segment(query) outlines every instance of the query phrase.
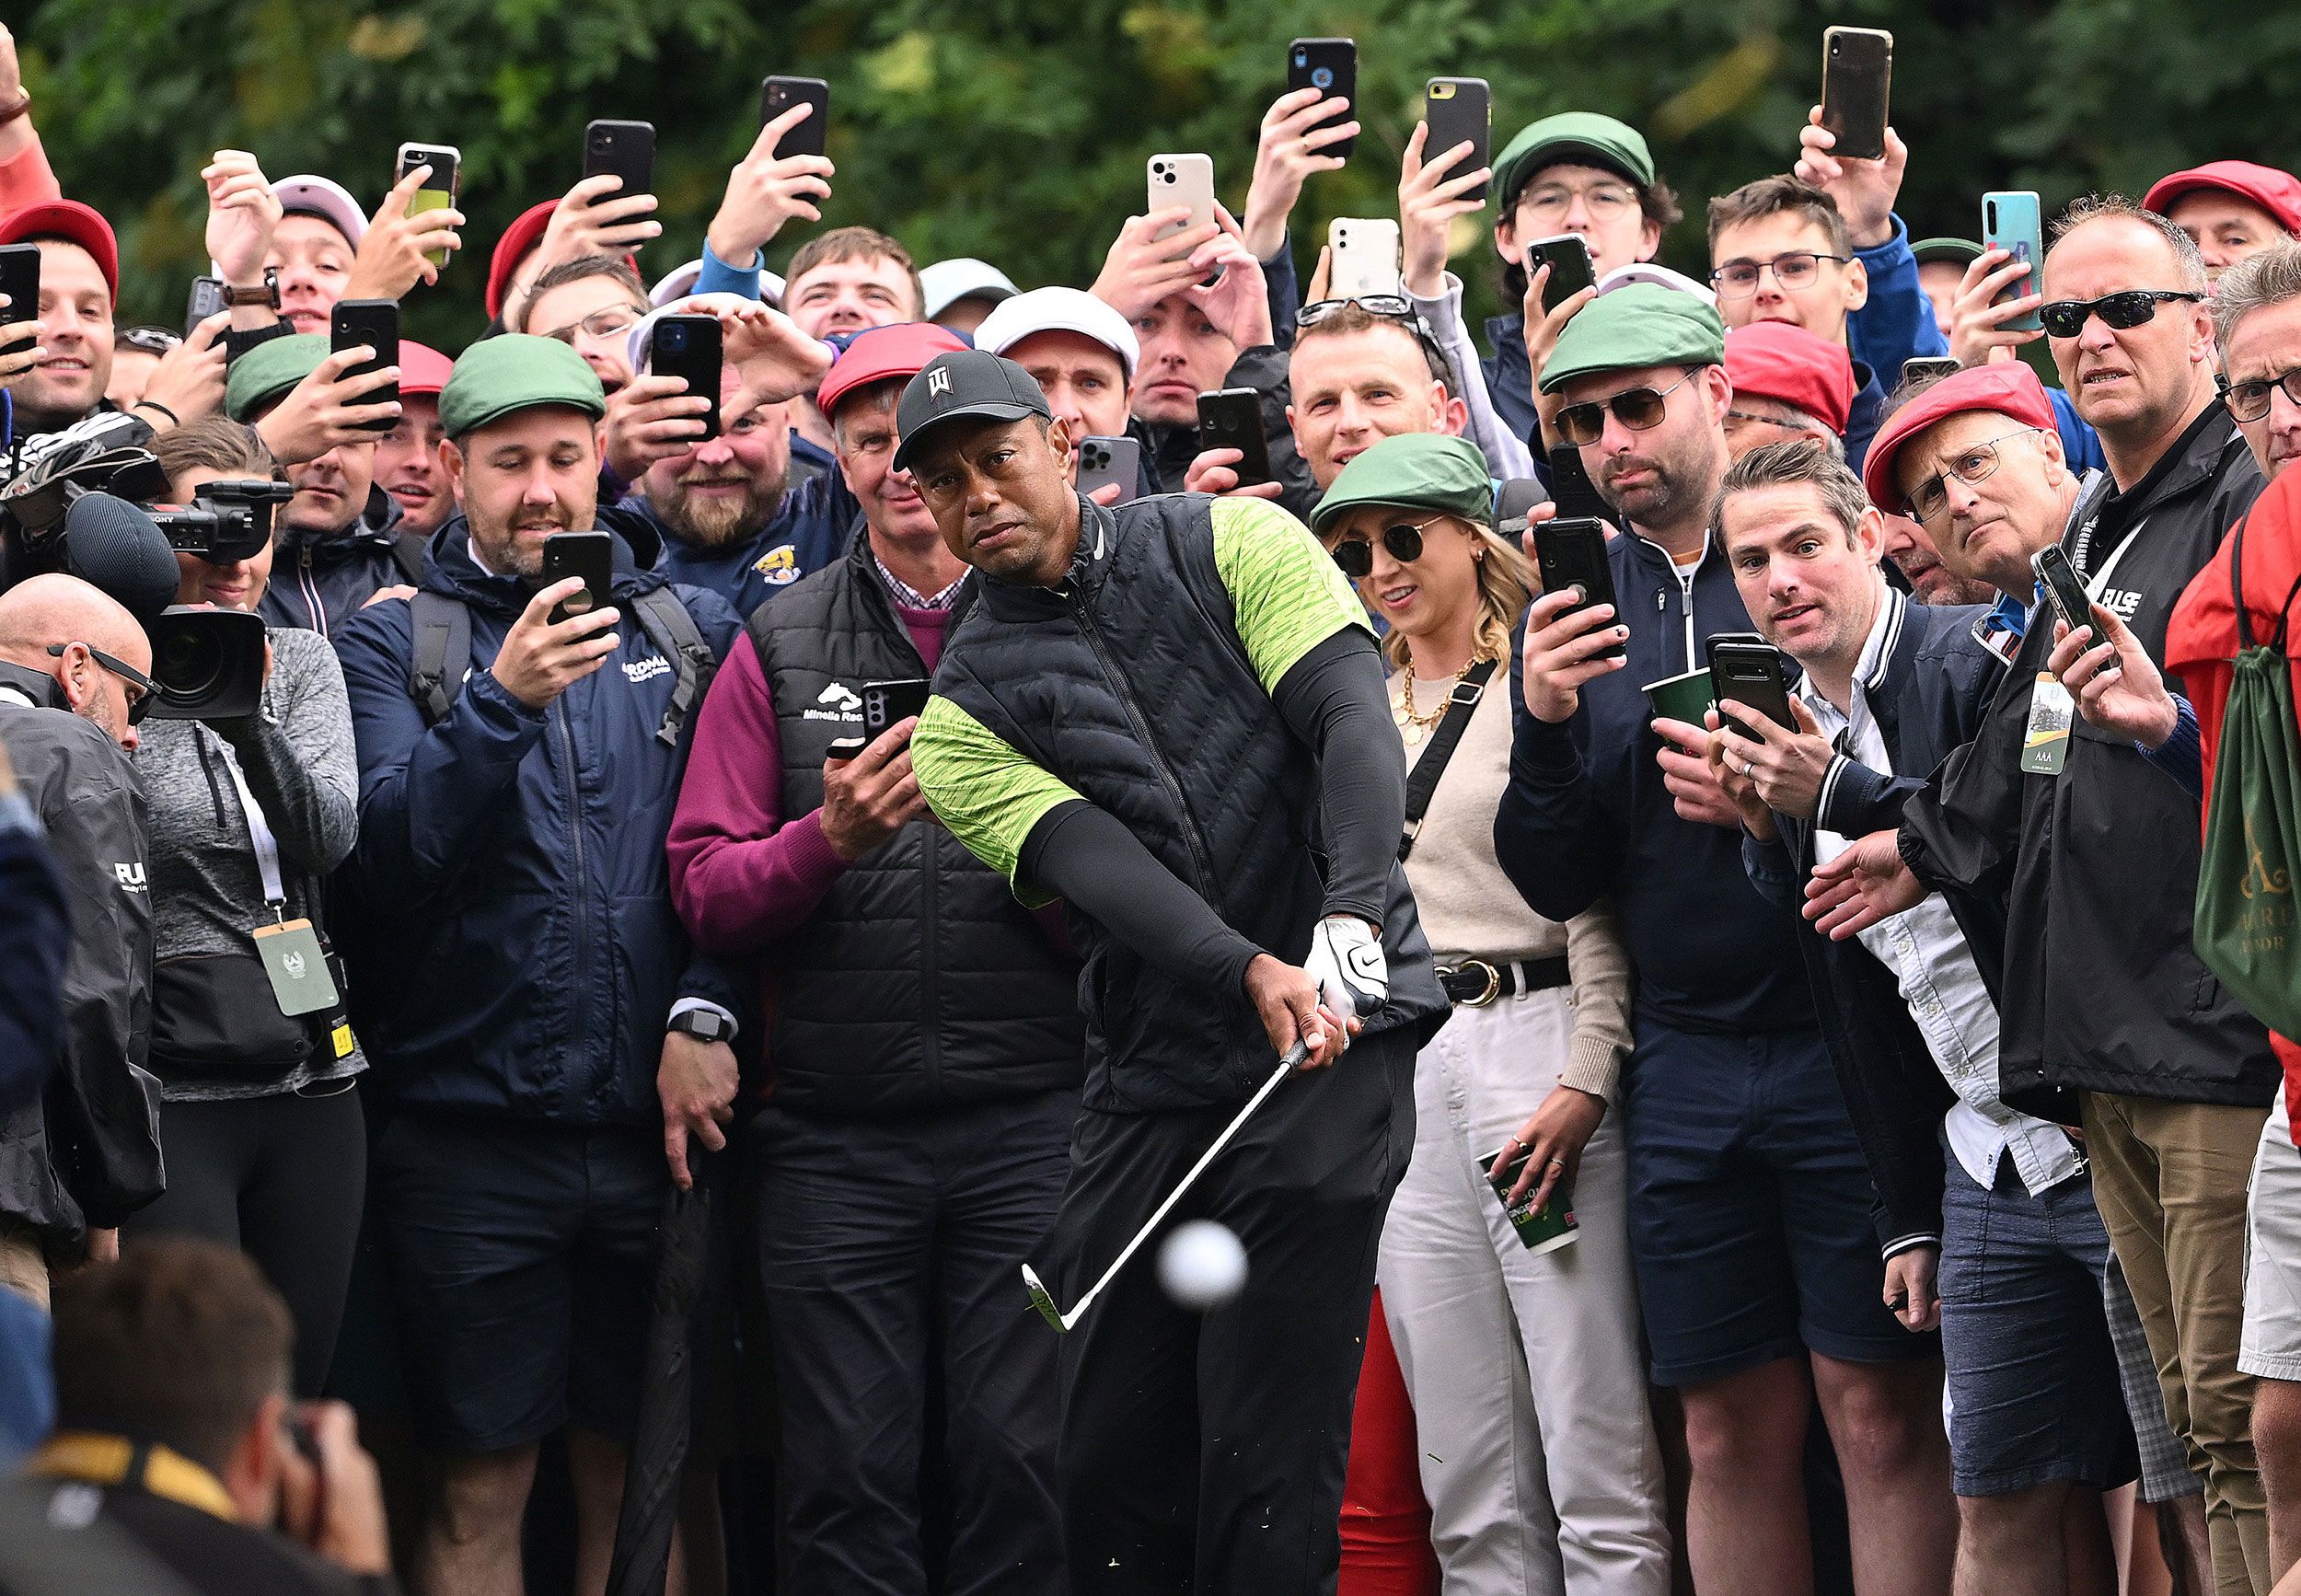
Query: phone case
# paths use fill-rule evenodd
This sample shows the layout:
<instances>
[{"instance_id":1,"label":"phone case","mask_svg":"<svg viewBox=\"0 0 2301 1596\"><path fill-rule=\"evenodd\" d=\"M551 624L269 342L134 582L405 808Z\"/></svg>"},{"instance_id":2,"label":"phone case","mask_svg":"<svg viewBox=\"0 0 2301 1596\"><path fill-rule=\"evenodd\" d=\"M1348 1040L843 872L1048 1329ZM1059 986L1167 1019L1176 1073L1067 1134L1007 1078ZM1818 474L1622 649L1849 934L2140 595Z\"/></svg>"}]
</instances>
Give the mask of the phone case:
<instances>
[{"instance_id":1,"label":"phone case","mask_svg":"<svg viewBox=\"0 0 2301 1596\"><path fill-rule=\"evenodd\" d=\"M1607 553L1604 526L1595 518L1574 517L1537 523L1532 527L1537 570L1544 594L1580 586L1584 599L1564 613L1571 614L1601 603L1615 607L1617 621L1622 619ZM1592 656L1610 659L1626 653L1625 644L1615 644Z\"/></svg>"},{"instance_id":2,"label":"phone case","mask_svg":"<svg viewBox=\"0 0 2301 1596\"><path fill-rule=\"evenodd\" d=\"M0 311L0 322L29 321L38 319L40 273L40 251L36 242L0 247L0 293L8 295L9 305ZM38 334L9 342L0 353L18 354L37 345Z\"/></svg>"},{"instance_id":3,"label":"phone case","mask_svg":"<svg viewBox=\"0 0 2301 1596\"><path fill-rule=\"evenodd\" d=\"M1836 136L1832 154L1839 157L1879 159L1885 155L1884 133L1888 123L1892 35L1885 30L1833 26L1825 30L1821 125Z\"/></svg>"},{"instance_id":4,"label":"phone case","mask_svg":"<svg viewBox=\"0 0 2301 1596\"><path fill-rule=\"evenodd\" d=\"M2029 261L2032 269L2029 276L2009 286L2000 299L2016 298L2039 292L2043 254L2041 212L2038 194L2034 191L1990 191L1983 195L1983 208L1984 249L2005 249L2018 260ZM2037 331L2042 325L2038 313L2034 310L2003 324L2009 329Z\"/></svg>"},{"instance_id":5,"label":"phone case","mask_svg":"<svg viewBox=\"0 0 2301 1596\"><path fill-rule=\"evenodd\" d=\"M720 429L719 406L723 356L722 329L714 317L695 315L667 316L656 321L651 332L648 364L651 375L681 377L691 393L712 399L712 409L701 417L707 428L696 443L718 436Z\"/></svg>"},{"instance_id":6,"label":"phone case","mask_svg":"<svg viewBox=\"0 0 2301 1596\"><path fill-rule=\"evenodd\" d=\"M1948 356L1930 357L1914 356L1903 361L1900 381L1905 385L1921 380L1931 379L1952 375L1962 367L1955 357Z\"/></svg>"},{"instance_id":7,"label":"phone case","mask_svg":"<svg viewBox=\"0 0 2301 1596\"><path fill-rule=\"evenodd\" d=\"M1467 140L1474 144L1471 152L1448 169L1456 173L1474 170L1490 164L1490 97L1487 82L1478 78L1439 77L1430 79L1426 87L1425 120L1428 129L1424 148L1432 157ZM1483 183L1458 197L1475 200L1486 197L1488 185Z\"/></svg>"},{"instance_id":8,"label":"phone case","mask_svg":"<svg viewBox=\"0 0 2301 1596\"><path fill-rule=\"evenodd\" d=\"M1544 287L1542 301L1545 312L1553 310L1573 295L1596 283L1594 266L1586 239L1579 234L1566 234L1532 241L1527 245L1524 266L1529 276L1543 264L1550 265L1551 272Z\"/></svg>"},{"instance_id":9,"label":"phone case","mask_svg":"<svg viewBox=\"0 0 2301 1596\"><path fill-rule=\"evenodd\" d=\"M923 678L866 682L861 692L865 738L875 739L902 720L922 714L931 692L931 684Z\"/></svg>"},{"instance_id":10,"label":"phone case","mask_svg":"<svg viewBox=\"0 0 2301 1596\"><path fill-rule=\"evenodd\" d=\"M1352 101L1350 110L1315 123L1310 131L1339 124L1356 115L1357 47L1349 38L1310 38L1294 40L1289 48L1289 91L1312 88ZM1320 154L1347 159L1355 149L1356 134L1341 142L1322 147Z\"/></svg>"},{"instance_id":11,"label":"phone case","mask_svg":"<svg viewBox=\"0 0 2301 1596\"><path fill-rule=\"evenodd\" d=\"M1787 673L1781 652L1768 643L1731 641L1721 635L1708 639L1713 695L1724 717L1727 703L1747 703L1780 726L1795 728L1795 722L1788 705Z\"/></svg>"},{"instance_id":12,"label":"phone case","mask_svg":"<svg viewBox=\"0 0 2301 1596\"><path fill-rule=\"evenodd\" d=\"M1327 291L1329 297L1340 299L1374 295L1404 296L1401 229L1397 221L1384 218L1336 217L1329 225L1330 266Z\"/></svg>"},{"instance_id":13,"label":"phone case","mask_svg":"<svg viewBox=\"0 0 2301 1596\"><path fill-rule=\"evenodd\" d=\"M1189 218L1161 227L1152 237L1154 242L1216 221L1212 160L1208 155L1193 153L1163 153L1151 156L1147 164L1147 205L1151 211L1184 204L1191 206Z\"/></svg>"},{"instance_id":14,"label":"phone case","mask_svg":"<svg viewBox=\"0 0 2301 1596\"><path fill-rule=\"evenodd\" d=\"M803 100L815 107L814 112L787 132L779 142L775 152L779 157L800 155L822 156L827 153L828 97L828 85L821 79L776 75L766 78L761 85L760 119L762 126Z\"/></svg>"},{"instance_id":15,"label":"phone case","mask_svg":"<svg viewBox=\"0 0 2301 1596\"><path fill-rule=\"evenodd\" d=\"M654 162L655 129L649 122L601 120L593 121L586 126L583 176L590 177L612 172L622 179L622 188L607 197L620 198L652 191Z\"/></svg>"},{"instance_id":16,"label":"phone case","mask_svg":"<svg viewBox=\"0 0 2301 1596\"><path fill-rule=\"evenodd\" d=\"M1117 503L1135 499L1139 483L1140 444L1133 438L1089 435L1079 442L1079 464L1075 486L1082 495L1114 483L1120 489Z\"/></svg>"},{"instance_id":17,"label":"phone case","mask_svg":"<svg viewBox=\"0 0 2301 1596\"><path fill-rule=\"evenodd\" d=\"M429 165L433 169L425 185L411 194L407 211L410 214L453 207L459 191L460 152L455 146L410 144L400 145L395 166L395 184L417 166ZM445 265L448 250L426 250L425 259L435 267Z\"/></svg>"},{"instance_id":18,"label":"phone case","mask_svg":"<svg viewBox=\"0 0 2301 1596\"><path fill-rule=\"evenodd\" d=\"M2032 568L2045 584L2050 598L2061 619L2073 630L2092 624L2092 600L2087 585L2059 545L2050 545L2032 555Z\"/></svg>"},{"instance_id":19,"label":"phone case","mask_svg":"<svg viewBox=\"0 0 2301 1596\"><path fill-rule=\"evenodd\" d=\"M585 582L585 591L554 607L548 619L552 625L607 603L611 596L613 563L613 536L607 532L589 531L551 534L545 538L539 585L548 586L568 576L579 576Z\"/></svg>"},{"instance_id":20,"label":"phone case","mask_svg":"<svg viewBox=\"0 0 2301 1596\"><path fill-rule=\"evenodd\" d=\"M1239 449L1243 457L1232 468L1237 474L1239 486L1251 486L1273 480L1263 427L1258 393L1252 388L1235 388L1200 394L1197 400L1199 449L1203 451L1219 448Z\"/></svg>"},{"instance_id":21,"label":"phone case","mask_svg":"<svg viewBox=\"0 0 2301 1596\"><path fill-rule=\"evenodd\" d=\"M376 358L351 367L344 375L348 378L399 364L399 304L393 300L345 300L337 302L330 314L330 352L364 345L376 349ZM358 402L364 404L396 402L400 396L397 381L361 393ZM360 424L366 430L388 433L396 423L391 418L378 418Z\"/></svg>"},{"instance_id":22,"label":"phone case","mask_svg":"<svg viewBox=\"0 0 2301 1596\"><path fill-rule=\"evenodd\" d=\"M214 276L200 276L194 278L188 295L184 329L187 335L196 329L201 321L226 308L224 299L224 283ZM0 320L12 319L7 313L0 312ZM0 291L10 291L0 286Z\"/></svg>"}]
</instances>

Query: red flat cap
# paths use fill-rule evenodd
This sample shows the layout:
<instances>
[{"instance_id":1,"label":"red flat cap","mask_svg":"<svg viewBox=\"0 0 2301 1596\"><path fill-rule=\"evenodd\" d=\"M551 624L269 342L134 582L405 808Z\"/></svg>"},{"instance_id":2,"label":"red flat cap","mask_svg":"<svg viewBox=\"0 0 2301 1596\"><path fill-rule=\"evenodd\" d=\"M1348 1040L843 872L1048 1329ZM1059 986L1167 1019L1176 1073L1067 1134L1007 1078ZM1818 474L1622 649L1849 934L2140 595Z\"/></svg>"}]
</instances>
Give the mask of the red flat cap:
<instances>
[{"instance_id":1,"label":"red flat cap","mask_svg":"<svg viewBox=\"0 0 2301 1596\"><path fill-rule=\"evenodd\" d=\"M1726 333L1724 364L1735 393L1772 399L1815 418L1843 438L1856 389L1848 349L1790 323L1766 320L1730 330Z\"/></svg>"},{"instance_id":2,"label":"red flat cap","mask_svg":"<svg viewBox=\"0 0 2301 1596\"><path fill-rule=\"evenodd\" d=\"M915 322L869 329L856 334L821 381L815 398L818 408L827 419L844 395L873 382L912 378L940 354L972 348L971 344L947 329L931 322Z\"/></svg>"},{"instance_id":3,"label":"red flat cap","mask_svg":"<svg viewBox=\"0 0 2301 1596\"><path fill-rule=\"evenodd\" d=\"M400 368L399 386L402 396L438 396L452 371L452 361L443 353L413 341L404 339L400 341L398 364Z\"/></svg>"},{"instance_id":4,"label":"red flat cap","mask_svg":"<svg viewBox=\"0 0 2301 1596\"><path fill-rule=\"evenodd\" d=\"M55 237L75 244L91 255L116 302L119 291L119 261L116 237L108 221L93 208L76 201L59 199L24 206L0 218L0 245L17 244L42 237Z\"/></svg>"},{"instance_id":5,"label":"red flat cap","mask_svg":"<svg viewBox=\"0 0 2301 1596\"><path fill-rule=\"evenodd\" d=\"M2201 190L2220 190L2245 199L2268 212L2290 234L2301 235L2301 179L2284 170L2241 160L2223 160L2168 175L2152 186L2144 198L2145 208L2161 214L2185 194Z\"/></svg>"},{"instance_id":6,"label":"red flat cap","mask_svg":"<svg viewBox=\"0 0 2301 1596\"><path fill-rule=\"evenodd\" d=\"M560 201L541 201L522 213L500 237L491 257L484 298L485 306L491 318L501 318L504 311L506 295L515 272L538 246ZM636 274L639 269L636 253L626 253L622 258Z\"/></svg>"},{"instance_id":7,"label":"red flat cap","mask_svg":"<svg viewBox=\"0 0 2301 1596\"><path fill-rule=\"evenodd\" d=\"M1900 449L1913 437L1949 416L1971 411L1996 411L2027 427L2055 432L2058 422L2047 391L2033 371L2019 359L1967 368L1926 388L1890 416L1873 440L1863 468L1864 487L1873 503L1883 509L1898 509L1906 501L1897 483L1895 466Z\"/></svg>"}]
</instances>

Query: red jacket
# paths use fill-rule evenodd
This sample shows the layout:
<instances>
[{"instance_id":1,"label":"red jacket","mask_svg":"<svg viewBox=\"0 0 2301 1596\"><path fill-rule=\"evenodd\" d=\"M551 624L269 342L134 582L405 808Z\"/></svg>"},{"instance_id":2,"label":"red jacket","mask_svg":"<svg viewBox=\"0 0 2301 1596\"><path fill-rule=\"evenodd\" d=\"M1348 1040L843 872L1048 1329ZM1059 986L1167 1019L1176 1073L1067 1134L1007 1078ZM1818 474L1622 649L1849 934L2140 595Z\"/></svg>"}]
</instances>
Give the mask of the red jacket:
<instances>
[{"instance_id":1,"label":"red jacket","mask_svg":"<svg viewBox=\"0 0 2301 1596\"><path fill-rule=\"evenodd\" d=\"M2186 588L2170 619L2165 651L2166 666L2180 676L2199 718L2208 806L2223 718L2232 687L2234 661L2240 646L2232 596L2230 540L2226 537L2218 551ZM2301 575L2301 469L2279 475L2254 503L2247 520L2243 595L2255 642L2268 642L2278 626L2278 612ZM2272 1044L2284 1071L2288 1109L2301 1144L2301 1044L2272 1032ZM2301 703L2301 602L2287 630L2296 703Z\"/></svg>"}]
</instances>

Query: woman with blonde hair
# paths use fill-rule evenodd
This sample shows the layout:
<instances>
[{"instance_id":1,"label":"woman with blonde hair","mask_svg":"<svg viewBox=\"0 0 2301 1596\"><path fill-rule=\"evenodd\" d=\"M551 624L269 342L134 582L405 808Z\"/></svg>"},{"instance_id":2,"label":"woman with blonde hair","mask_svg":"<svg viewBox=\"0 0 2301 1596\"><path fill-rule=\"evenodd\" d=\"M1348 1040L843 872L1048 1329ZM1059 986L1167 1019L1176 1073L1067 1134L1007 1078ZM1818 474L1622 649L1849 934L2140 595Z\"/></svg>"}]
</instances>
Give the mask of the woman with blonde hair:
<instances>
[{"instance_id":1,"label":"woman with blonde hair","mask_svg":"<svg viewBox=\"0 0 2301 1596\"><path fill-rule=\"evenodd\" d=\"M1671 1587L1661 1471L1648 1406L1638 1310L1627 1244L1625 1157L1619 1117L1606 1113L1628 1045L1629 963L1603 903L1562 926L1531 910L1499 868L1491 837L1511 751L1510 639L1532 581L1524 556L1488 527L1495 489L1481 452L1459 437L1406 434L1384 439L1347 465L1315 511L1312 524L1370 611L1386 622L1393 714L1409 768L1405 866L1454 1013L1417 1058L1416 1150L1390 1209L1377 1266L1381 1301L1412 1405L1421 1481L1448 1596L1565 1591L1573 1596L1659 1596ZM1547 1220L1571 1210L1570 1239L1534 1249L1514 1225L1497 1185Z\"/></svg>"}]
</instances>

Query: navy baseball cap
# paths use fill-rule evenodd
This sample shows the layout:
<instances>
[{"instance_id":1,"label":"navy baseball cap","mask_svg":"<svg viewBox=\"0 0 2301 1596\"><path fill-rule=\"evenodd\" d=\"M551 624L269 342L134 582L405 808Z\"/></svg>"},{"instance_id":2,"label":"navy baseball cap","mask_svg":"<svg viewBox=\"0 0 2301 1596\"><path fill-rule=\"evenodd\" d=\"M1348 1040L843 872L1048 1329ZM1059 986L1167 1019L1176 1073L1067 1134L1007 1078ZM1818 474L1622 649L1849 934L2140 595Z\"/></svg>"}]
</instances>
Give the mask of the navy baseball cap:
<instances>
[{"instance_id":1,"label":"navy baseball cap","mask_svg":"<svg viewBox=\"0 0 2301 1596\"><path fill-rule=\"evenodd\" d=\"M1039 385L1020 364L971 348L944 353L929 362L907 386L897 406L897 428L899 439L893 463L896 469L908 469L915 450L930 433L952 422L963 420L1013 422L1034 415L1051 420L1051 409Z\"/></svg>"}]
</instances>

